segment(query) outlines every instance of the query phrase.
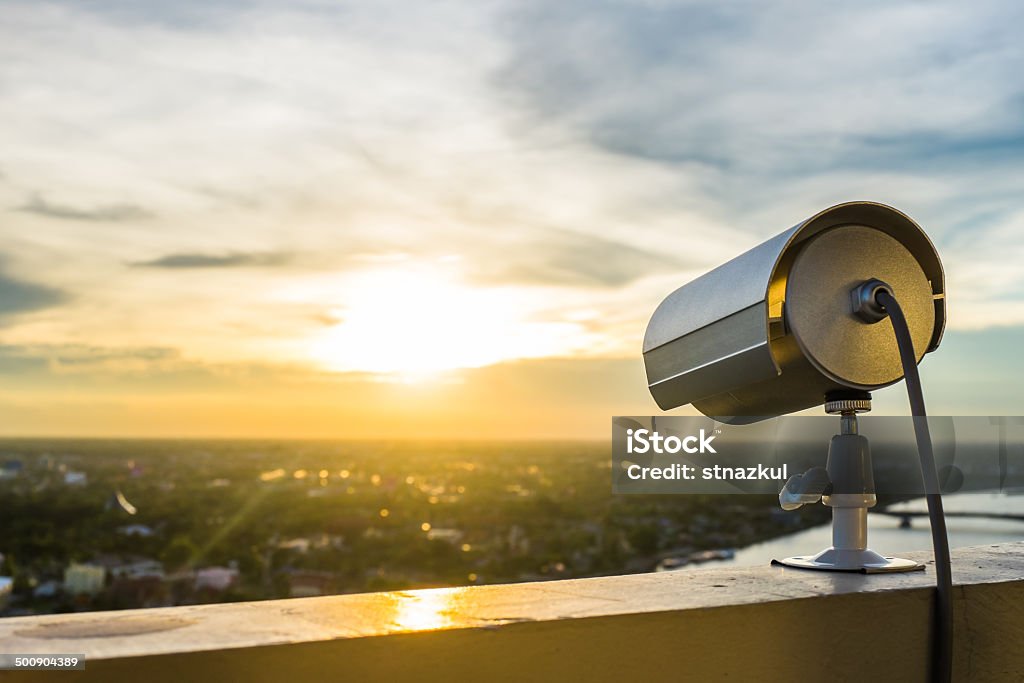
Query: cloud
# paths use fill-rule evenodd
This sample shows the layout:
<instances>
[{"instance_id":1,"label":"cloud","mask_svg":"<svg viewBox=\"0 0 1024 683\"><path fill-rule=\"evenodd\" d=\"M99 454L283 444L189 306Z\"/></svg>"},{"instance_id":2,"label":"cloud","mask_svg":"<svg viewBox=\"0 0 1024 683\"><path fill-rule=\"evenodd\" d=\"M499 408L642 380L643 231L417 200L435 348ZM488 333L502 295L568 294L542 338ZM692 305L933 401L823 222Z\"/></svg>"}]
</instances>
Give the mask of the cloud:
<instances>
[{"instance_id":1,"label":"cloud","mask_svg":"<svg viewBox=\"0 0 1024 683\"><path fill-rule=\"evenodd\" d=\"M307 363L236 360L214 362L188 356L180 348L168 346L105 346L69 343L48 344L0 344L0 375L6 378L0 391L37 390L57 390L66 399L88 402L98 397L98 391L123 390L147 395L181 390L187 397L208 392L243 390L252 397L262 395L273 402L273 392L284 387L335 387L352 383L379 384L379 378L369 373L331 373Z\"/></svg>"},{"instance_id":2,"label":"cloud","mask_svg":"<svg viewBox=\"0 0 1024 683\"><path fill-rule=\"evenodd\" d=\"M287 252L237 252L218 254L211 254L191 252L183 252L165 255L151 260L136 262L131 265L139 267L174 269L226 268L241 267L269 267L286 265L293 260L292 254Z\"/></svg>"},{"instance_id":3,"label":"cloud","mask_svg":"<svg viewBox=\"0 0 1024 683\"><path fill-rule=\"evenodd\" d=\"M639 358L577 360L560 358L517 362L463 371L449 381L414 384L387 382L359 373L331 374L281 365L237 363L219 366L184 360L148 360L149 349L108 349L70 346L0 347L0 370L7 379L0 389L0 406L7 417L0 426L1 433L127 436L247 436L356 438L393 436L399 424L407 435L459 438L603 437L610 413L642 414L650 405ZM107 359L90 366L66 367L53 359L72 357ZM502 399L496 403L493 386L502 387ZM147 360L135 369L136 354Z\"/></svg>"},{"instance_id":4,"label":"cloud","mask_svg":"<svg viewBox=\"0 0 1024 683\"><path fill-rule=\"evenodd\" d=\"M599 145L620 154L675 163L703 163L743 176L756 173L762 184L774 185L780 177L803 176L834 168L907 168L927 172L956 168L959 158L986 152L1008 161L1004 140L1020 147L1024 84L1013 76L1024 66L1024 53L1014 29L1024 18L1020 5L992 0L967 7L956 3L792 3L769 12L759 12L755 3L601 1L597 2L521 3L511 12L507 31L514 56L495 76L497 84L520 94L520 103L533 109L541 119L565 121ZM865 50L837 49L837 45L871 47Z\"/></svg>"},{"instance_id":5,"label":"cloud","mask_svg":"<svg viewBox=\"0 0 1024 683\"><path fill-rule=\"evenodd\" d=\"M680 269L683 263L677 258L604 238L549 228L543 237L507 247L493 253L471 270L470 278L476 282L486 284L513 284L595 287L622 287L651 274Z\"/></svg>"},{"instance_id":6,"label":"cloud","mask_svg":"<svg viewBox=\"0 0 1024 683\"><path fill-rule=\"evenodd\" d=\"M1024 67L1024 48L1015 29L1024 19L1023 6L999 0L984 0L969 7L955 2L789 3L764 13L753 3L720 3L685 0L572 0L555 4L534 0L509 6L501 32L508 45L508 60L492 74L492 81L520 113L519 136L558 129L618 157L624 169L646 161L694 181L679 200L700 202L697 214L719 224L740 226L748 235L762 240L830 204L857 198L889 202L916 217L937 244L950 276L951 329L1019 324L1024 318L1021 270L1013 267L1024 247L1019 198L1024 190L1024 84L1017 76ZM735 244L735 254L754 244L729 237L694 236L690 226L681 221L661 234L665 244ZM651 204L652 214L669 214L670 203Z\"/></svg>"},{"instance_id":7,"label":"cloud","mask_svg":"<svg viewBox=\"0 0 1024 683\"><path fill-rule=\"evenodd\" d=\"M0 268L0 317L23 313L28 313L61 305L70 300L68 293L58 289L35 283L15 278L6 274Z\"/></svg>"},{"instance_id":8,"label":"cloud","mask_svg":"<svg viewBox=\"0 0 1024 683\"><path fill-rule=\"evenodd\" d=\"M24 204L16 208L17 211L35 214L55 219L79 221L123 222L147 219L152 217L152 213L144 208L133 204L121 204L103 205L86 208L50 202L40 195L34 195Z\"/></svg>"},{"instance_id":9,"label":"cloud","mask_svg":"<svg viewBox=\"0 0 1024 683\"><path fill-rule=\"evenodd\" d=\"M51 370L90 371L120 369L130 366L137 369L140 365L150 366L180 360L180 351L164 347L104 347L80 344L28 344L24 345L0 345L0 371L9 372L36 370Z\"/></svg>"},{"instance_id":10,"label":"cloud","mask_svg":"<svg viewBox=\"0 0 1024 683\"><path fill-rule=\"evenodd\" d=\"M397 431L418 437L469 438L606 438L610 414L645 415L656 409L647 390L640 357L591 359L551 358L519 361L462 371L451 382L390 383L355 374L331 375L287 367L238 364L226 368L181 361L130 374L118 366L101 366L69 372L47 364L46 357L84 354L132 356L132 350L14 349L0 346L0 370L7 380L0 389L0 405L5 416L0 433L192 437L236 436L354 438L392 438ZM921 366L934 413L946 415L995 415L1018 400L1014 383L1008 381L1003 359L1012 356L1024 341L1024 327L995 334L952 332L944 342L945 352L929 355ZM907 414L905 388L897 384L876 393L876 410L883 413ZM15 373L12 359L40 358L44 359Z\"/></svg>"},{"instance_id":11,"label":"cloud","mask_svg":"<svg viewBox=\"0 0 1024 683\"><path fill-rule=\"evenodd\" d=\"M0 34L0 79L7 83L0 135L9 181L0 186L2 205L25 204L0 227L5 244L17 241L18 270L75 292L76 303L45 329L13 330L15 338L57 342L84 338L98 344L174 344L192 359L304 357L315 315L329 325L367 294L352 284L364 270L396 275L437 259L451 280L497 303L511 291L524 320L571 321L589 335L562 350L567 355L600 336L602 353L634 353L649 311L671 288L836 201L864 198L890 202L914 215L932 235L948 266L952 330L1024 322L1024 280L1015 266L1024 252L1024 224L1010 220L1024 192L1023 48L1016 34L1023 8L1008 2L789 3L764 13L756 4L684 0L500 0L484 3L416 3L406 0L354 3L191 2L168 8L105 0L92 4L12 2ZM405 254L396 262L347 255ZM135 204L110 205L110 187ZM32 214L55 217L42 232Z\"/></svg>"},{"instance_id":12,"label":"cloud","mask_svg":"<svg viewBox=\"0 0 1024 683\"><path fill-rule=\"evenodd\" d=\"M285 363L261 362L245 362L215 363L185 356L180 349L168 346L106 346L70 343L38 344L0 344L0 374L8 378L6 389L19 388L60 390L68 397L87 400L98 390L116 389L159 393L166 390L199 391L218 390L252 382L267 388L302 379L308 383L324 373L316 368Z\"/></svg>"}]
</instances>

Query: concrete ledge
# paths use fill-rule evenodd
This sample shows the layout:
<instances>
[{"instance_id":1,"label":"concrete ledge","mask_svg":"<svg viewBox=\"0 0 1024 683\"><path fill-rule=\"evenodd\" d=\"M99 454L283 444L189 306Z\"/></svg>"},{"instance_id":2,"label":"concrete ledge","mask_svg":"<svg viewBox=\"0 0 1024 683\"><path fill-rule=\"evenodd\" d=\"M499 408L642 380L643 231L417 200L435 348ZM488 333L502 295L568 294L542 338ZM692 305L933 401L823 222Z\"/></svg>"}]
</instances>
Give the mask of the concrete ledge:
<instances>
[{"instance_id":1,"label":"concrete ledge","mask_svg":"<svg viewBox=\"0 0 1024 683\"><path fill-rule=\"evenodd\" d=\"M775 680L809 678L927 681L934 572L871 576L814 572L767 567L714 569L551 582L113 612L0 619L0 653L86 653L87 669L79 672L20 672L6 675L13 680L102 681L121 680L174 681L212 679L258 681L303 680L414 681L489 680ZM957 681L1024 680L1024 543L962 549L954 552L956 628L954 662Z\"/></svg>"}]
</instances>

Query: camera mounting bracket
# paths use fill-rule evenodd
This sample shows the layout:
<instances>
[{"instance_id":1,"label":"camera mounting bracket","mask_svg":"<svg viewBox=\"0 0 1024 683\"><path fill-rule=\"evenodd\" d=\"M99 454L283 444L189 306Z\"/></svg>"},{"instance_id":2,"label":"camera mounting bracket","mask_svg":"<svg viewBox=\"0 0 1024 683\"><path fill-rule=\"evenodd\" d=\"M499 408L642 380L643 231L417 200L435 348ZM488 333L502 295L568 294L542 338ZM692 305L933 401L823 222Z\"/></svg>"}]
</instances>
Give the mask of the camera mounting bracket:
<instances>
[{"instance_id":1,"label":"camera mounting bracket","mask_svg":"<svg viewBox=\"0 0 1024 683\"><path fill-rule=\"evenodd\" d=\"M869 443L866 437L858 433L857 414L871 410L870 394L866 392L831 392L826 398L825 409L827 413L840 415L841 431L831 439L826 469L827 481L820 474L821 468L814 468L805 475L794 475L780 493L780 506L790 510L818 500L833 509L832 546L814 555L796 556L773 561L774 564L803 569L873 573L898 572L923 570L925 565L906 559L883 556L867 547L867 511L877 503L874 485Z\"/></svg>"}]
</instances>

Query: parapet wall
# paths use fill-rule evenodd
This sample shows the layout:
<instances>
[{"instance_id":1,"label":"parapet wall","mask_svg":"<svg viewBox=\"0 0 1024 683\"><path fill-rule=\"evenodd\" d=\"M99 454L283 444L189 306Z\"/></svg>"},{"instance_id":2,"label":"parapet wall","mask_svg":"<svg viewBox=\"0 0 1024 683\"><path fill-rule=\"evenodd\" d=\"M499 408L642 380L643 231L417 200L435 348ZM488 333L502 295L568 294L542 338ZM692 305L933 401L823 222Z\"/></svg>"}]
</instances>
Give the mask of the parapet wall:
<instances>
[{"instance_id":1,"label":"parapet wall","mask_svg":"<svg viewBox=\"0 0 1024 683\"><path fill-rule=\"evenodd\" d=\"M821 573L775 567L727 568L549 582L97 613L0 619L0 653L85 653L85 671L0 673L0 680L114 681L418 681L709 681L838 680L927 681L934 577L930 564L926 572L891 575ZM1024 543L962 549L954 551L955 679L961 681L1024 680Z\"/></svg>"}]
</instances>

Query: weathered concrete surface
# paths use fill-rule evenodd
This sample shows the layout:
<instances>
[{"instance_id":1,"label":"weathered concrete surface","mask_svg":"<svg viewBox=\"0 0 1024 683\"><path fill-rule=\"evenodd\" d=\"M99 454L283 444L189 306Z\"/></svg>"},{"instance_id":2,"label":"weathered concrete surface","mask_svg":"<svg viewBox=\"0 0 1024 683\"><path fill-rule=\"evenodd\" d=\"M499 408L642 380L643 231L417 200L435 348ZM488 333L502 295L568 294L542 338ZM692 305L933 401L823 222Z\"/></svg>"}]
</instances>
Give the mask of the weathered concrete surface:
<instances>
[{"instance_id":1,"label":"weathered concrete surface","mask_svg":"<svg viewBox=\"0 0 1024 683\"><path fill-rule=\"evenodd\" d=\"M262 681L331 679L364 681L539 680L774 680L812 678L926 681L934 578L932 571L890 575L831 574L772 567L713 569L564 581L115 612L0 619L0 653L86 653L86 671L6 674L12 680L108 681L113 680L183 681L212 679ZM1024 543L962 549L954 552L956 630L954 660L957 681L1024 680Z\"/></svg>"}]
</instances>

